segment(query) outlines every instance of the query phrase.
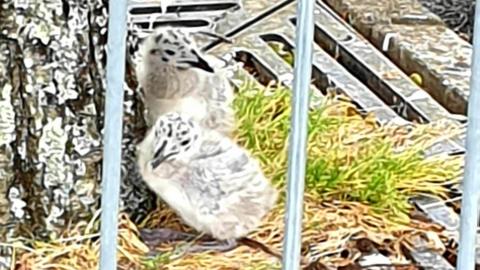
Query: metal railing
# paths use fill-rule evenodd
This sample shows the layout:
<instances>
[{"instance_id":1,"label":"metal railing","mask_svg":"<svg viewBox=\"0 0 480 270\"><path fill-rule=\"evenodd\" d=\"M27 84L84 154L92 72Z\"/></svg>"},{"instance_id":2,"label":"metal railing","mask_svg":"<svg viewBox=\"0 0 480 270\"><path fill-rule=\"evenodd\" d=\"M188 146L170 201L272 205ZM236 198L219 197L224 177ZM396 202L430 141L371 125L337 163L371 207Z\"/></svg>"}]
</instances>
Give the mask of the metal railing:
<instances>
[{"instance_id":1,"label":"metal railing","mask_svg":"<svg viewBox=\"0 0 480 270\"><path fill-rule=\"evenodd\" d=\"M125 45L127 0L110 0L110 8L108 28L107 91L105 107L104 151L102 181L101 250L100 269L105 270L117 269L116 260L118 225L118 210L120 183L121 145L122 129L117 127L122 126L123 106L123 88L125 65ZM306 158L307 130L309 92L312 64L312 49L314 25L313 17L314 1L310 0L297 0L296 50L292 106L291 133L289 147L287 206L285 221L286 227L283 256L283 269L288 270L300 269L301 223L303 211L303 199ZM474 269L475 263L475 247L478 213L478 203L480 196L480 179L475 183L475 176L480 177L480 42L480 20L475 20L472 63L471 94L469 100L466 163L461 216L460 239L460 247L457 262L457 269L466 270ZM474 18L480 18L480 8L477 4Z\"/></svg>"},{"instance_id":2,"label":"metal railing","mask_svg":"<svg viewBox=\"0 0 480 270\"><path fill-rule=\"evenodd\" d=\"M294 270L299 269L301 242L304 185L305 179L308 126L309 92L312 68L312 59L314 23L313 13L315 0L297 0L297 13L296 36L295 41L296 55L294 63L294 73L292 107L291 125L288 158L287 187L287 198L285 222L285 236L283 254L283 270Z\"/></svg>"},{"instance_id":3,"label":"metal railing","mask_svg":"<svg viewBox=\"0 0 480 270\"><path fill-rule=\"evenodd\" d=\"M480 5L476 4L475 13L473 40L472 68L470 82L470 93L468 109L468 120L466 144L465 171L464 176L462 202L461 209L459 251L457 261L457 269L462 270L466 270L475 269L476 237L478 218L478 207L480 196L480 157L480 50Z\"/></svg>"},{"instance_id":4,"label":"metal railing","mask_svg":"<svg viewBox=\"0 0 480 270\"><path fill-rule=\"evenodd\" d=\"M104 142L103 155L102 177L101 222L101 236L100 269L104 269L113 270L117 269L116 253L117 249L118 221L119 200L121 173L121 160L123 116L123 111L125 64L125 55L127 24L127 0L109 0L109 7L108 29L107 52L107 68L106 72L107 86L105 101Z\"/></svg>"}]
</instances>

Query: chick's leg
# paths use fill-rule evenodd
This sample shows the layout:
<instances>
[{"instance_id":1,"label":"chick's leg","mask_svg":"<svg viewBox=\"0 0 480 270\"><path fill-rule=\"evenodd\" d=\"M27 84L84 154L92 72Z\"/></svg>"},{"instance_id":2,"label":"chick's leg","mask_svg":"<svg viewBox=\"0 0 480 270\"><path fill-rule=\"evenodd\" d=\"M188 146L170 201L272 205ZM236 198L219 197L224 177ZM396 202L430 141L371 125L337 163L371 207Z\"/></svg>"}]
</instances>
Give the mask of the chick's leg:
<instances>
[{"instance_id":1,"label":"chick's leg","mask_svg":"<svg viewBox=\"0 0 480 270\"><path fill-rule=\"evenodd\" d=\"M236 248L238 245L237 241L234 239L228 239L230 240L216 241L205 242L198 244L194 245L190 247L186 250L186 253L195 253L212 251L217 252L227 252L232 250Z\"/></svg>"},{"instance_id":2,"label":"chick's leg","mask_svg":"<svg viewBox=\"0 0 480 270\"><path fill-rule=\"evenodd\" d=\"M184 241L193 239L197 236L194 234L187 233L165 228L158 228L154 229L143 229L140 231L140 235L143 241L150 247L155 246L159 244L164 242L175 241Z\"/></svg>"}]
</instances>

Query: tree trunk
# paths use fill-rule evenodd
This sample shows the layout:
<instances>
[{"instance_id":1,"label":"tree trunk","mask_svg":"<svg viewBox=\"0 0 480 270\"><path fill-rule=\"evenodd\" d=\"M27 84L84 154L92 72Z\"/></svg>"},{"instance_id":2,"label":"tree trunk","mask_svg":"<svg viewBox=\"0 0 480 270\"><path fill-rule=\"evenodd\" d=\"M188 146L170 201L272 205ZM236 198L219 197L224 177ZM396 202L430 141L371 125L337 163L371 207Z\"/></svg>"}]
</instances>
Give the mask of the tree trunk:
<instances>
[{"instance_id":1,"label":"tree trunk","mask_svg":"<svg viewBox=\"0 0 480 270\"><path fill-rule=\"evenodd\" d=\"M59 234L71 224L90 220L99 207L102 145L103 111L105 88L105 80L107 24L107 0L90 0L86 1L70 0L44 1L29 1L23 10L18 4L25 1L17 1L17 7L12 3L1 4L0 16L0 173L0 221L4 226L0 226L0 235L9 237L17 235L43 237ZM127 68L130 86L125 89L124 133L122 175L122 204L134 219L140 219L154 204L154 197L149 195L136 169L134 152L136 143L144 136L143 108L136 90L135 82L131 74L131 68Z\"/></svg>"}]
</instances>

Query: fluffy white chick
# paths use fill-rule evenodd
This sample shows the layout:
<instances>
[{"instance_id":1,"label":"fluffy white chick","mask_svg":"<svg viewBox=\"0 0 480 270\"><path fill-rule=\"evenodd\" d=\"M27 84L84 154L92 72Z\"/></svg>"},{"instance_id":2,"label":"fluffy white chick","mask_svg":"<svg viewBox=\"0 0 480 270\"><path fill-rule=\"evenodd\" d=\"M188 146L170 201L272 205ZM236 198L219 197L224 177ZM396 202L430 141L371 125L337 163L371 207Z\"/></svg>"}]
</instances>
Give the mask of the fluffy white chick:
<instances>
[{"instance_id":1,"label":"fluffy white chick","mask_svg":"<svg viewBox=\"0 0 480 270\"><path fill-rule=\"evenodd\" d=\"M151 189L163 199L170 207L176 211L186 224L192 227L197 231L211 236L218 240L223 240L223 244L216 246L210 246L205 249L228 250L236 246L236 240L245 236L257 228L267 213L273 208L278 196L278 192L265 177L257 161L244 149L227 137L216 131L204 128L185 114L173 112L160 116L145 138L138 146L138 163L143 178ZM156 233L154 229L144 232L144 239L155 242L155 238L165 238L158 241L179 239L171 231Z\"/></svg>"}]
</instances>

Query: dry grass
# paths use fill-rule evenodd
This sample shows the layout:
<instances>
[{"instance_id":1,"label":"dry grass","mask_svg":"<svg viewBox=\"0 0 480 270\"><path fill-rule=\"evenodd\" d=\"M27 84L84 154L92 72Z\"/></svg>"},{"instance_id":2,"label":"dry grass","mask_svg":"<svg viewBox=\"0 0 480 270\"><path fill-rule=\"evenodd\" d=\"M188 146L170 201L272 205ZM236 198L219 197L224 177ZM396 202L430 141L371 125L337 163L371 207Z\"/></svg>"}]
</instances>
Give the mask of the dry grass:
<instances>
[{"instance_id":1,"label":"dry grass","mask_svg":"<svg viewBox=\"0 0 480 270\"><path fill-rule=\"evenodd\" d=\"M303 240L304 246L309 248L303 253L309 258L313 259L320 258L323 263L329 265L344 265L357 257L358 253L352 246L351 239L366 237L379 244L389 243L388 248L391 253L397 255L392 257L393 261L400 263L406 261L400 250L403 245L409 245L411 237L418 235L425 231L437 230L438 228L424 223L418 222L402 225L390 222L381 216L371 215L369 207L356 202L342 202L338 201L326 202L307 194L305 201L305 213L303 225ZM129 221L126 215L121 215L121 221L119 243L119 269L276 269L280 269L280 261L264 253L253 250L247 247L241 247L225 254L208 253L178 257L175 250L179 245L166 244L159 247L160 255L154 258L146 258L145 253L149 250L138 238L137 227ZM48 243L32 241L29 249L25 250L27 242L19 243L16 247L16 257L17 269L97 269L98 265L99 244L98 235L89 233L86 228L78 228L78 231L70 231L71 236L52 241ZM262 226L250 237L268 244L272 248L280 250L283 238L284 204L280 203L265 220ZM149 227L163 226L188 231L171 210L165 207L161 207L152 213L143 225ZM348 258L342 258L338 255L345 249L349 250L352 255Z\"/></svg>"},{"instance_id":2,"label":"dry grass","mask_svg":"<svg viewBox=\"0 0 480 270\"><path fill-rule=\"evenodd\" d=\"M80 224L57 239L48 242L20 239L10 245L13 247L13 259L16 263L15 269L63 269L67 270L90 269L98 269L100 244L99 241L99 235L96 231L99 215L96 215L89 224ZM148 249L139 239L136 226L131 222L125 214L121 214L119 218L119 246L118 250L120 269L141 269L141 261Z\"/></svg>"},{"instance_id":3,"label":"dry grass","mask_svg":"<svg viewBox=\"0 0 480 270\"><path fill-rule=\"evenodd\" d=\"M303 232L304 254L306 258L320 258L324 264L344 265L358 256L350 240L364 236L386 247L396 262L406 261L399 247L409 245L411 237L427 231L437 231L437 227L410 219L408 215L410 209L407 198L416 194L427 194L444 198L448 196L446 183L456 181L461 171L462 157L452 157L441 155L426 158L422 157L422 150L436 142L438 138L452 135L458 132L460 128L443 124L420 125L408 128L391 126L379 127L372 116L362 117L351 104L334 97L326 98L320 109L310 113L309 162L307 172ZM122 269L281 269L278 260L264 253L243 246L227 253L207 253L178 257L175 248L178 244L160 245L161 254L155 258L146 258L145 254L148 249L138 238L137 227L166 227L189 231L170 209L160 204L158 209L152 213L138 226L131 223L125 215L120 216L119 258ZM280 188L285 187L286 149L290 116L290 91L283 89L262 90L245 88L234 101L239 123L237 141L248 148L261 162L266 175ZM93 229L97 223L94 219L90 224L80 225L59 239L43 242L24 240L13 244L16 269L95 269L98 265L99 240ZM260 228L250 236L280 251L283 237L284 201L283 197ZM340 258L339 253L345 249L351 250L349 258Z\"/></svg>"}]
</instances>

